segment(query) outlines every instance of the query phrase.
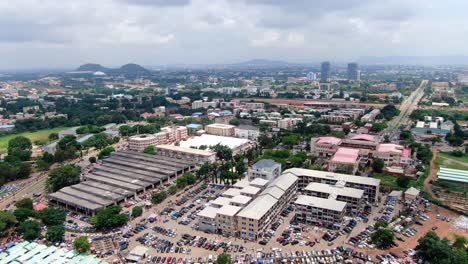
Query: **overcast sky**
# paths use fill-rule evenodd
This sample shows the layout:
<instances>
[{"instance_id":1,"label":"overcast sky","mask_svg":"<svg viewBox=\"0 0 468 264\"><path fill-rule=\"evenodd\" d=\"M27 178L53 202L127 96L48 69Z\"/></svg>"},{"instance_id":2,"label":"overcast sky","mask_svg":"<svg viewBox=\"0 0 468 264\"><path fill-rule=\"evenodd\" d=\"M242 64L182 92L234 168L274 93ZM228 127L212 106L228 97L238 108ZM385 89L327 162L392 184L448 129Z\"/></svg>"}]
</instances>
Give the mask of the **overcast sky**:
<instances>
[{"instance_id":1,"label":"overcast sky","mask_svg":"<svg viewBox=\"0 0 468 264\"><path fill-rule=\"evenodd\" d=\"M0 4L0 69L72 67L89 62L101 63L106 66L113 66L131 62L148 65L183 63L191 64L232 63L258 58L303 62L319 61L324 59L339 61L353 60L361 56L413 55L424 56L460 54L468 55L468 18L465 14L468 4L465 0L314 0L11 0L2 0Z\"/></svg>"}]
</instances>

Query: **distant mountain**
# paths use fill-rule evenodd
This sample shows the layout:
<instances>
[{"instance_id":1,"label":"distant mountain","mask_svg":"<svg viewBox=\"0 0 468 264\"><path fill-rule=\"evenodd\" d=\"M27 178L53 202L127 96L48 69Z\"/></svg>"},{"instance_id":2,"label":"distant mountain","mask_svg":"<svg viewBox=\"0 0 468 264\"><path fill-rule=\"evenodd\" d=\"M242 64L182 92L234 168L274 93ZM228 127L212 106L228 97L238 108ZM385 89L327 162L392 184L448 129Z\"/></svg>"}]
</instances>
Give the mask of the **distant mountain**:
<instances>
[{"instance_id":1,"label":"distant mountain","mask_svg":"<svg viewBox=\"0 0 468 264\"><path fill-rule=\"evenodd\" d=\"M92 71L94 72L99 71L106 72L110 70L111 69L106 68L99 64L89 63L88 64L84 64L78 67L76 71Z\"/></svg>"},{"instance_id":2,"label":"distant mountain","mask_svg":"<svg viewBox=\"0 0 468 264\"><path fill-rule=\"evenodd\" d=\"M460 55L452 55L448 56L393 56L371 57L363 57L359 58L358 62L362 64L392 64L415 65L468 65L468 56Z\"/></svg>"},{"instance_id":3,"label":"distant mountain","mask_svg":"<svg viewBox=\"0 0 468 264\"><path fill-rule=\"evenodd\" d=\"M147 69L137 64L131 63L130 63L122 66L118 69L116 71L122 74L127 75L149 75L151 72Z\"/></svg>"},{"instance_id":4,"label":"distant mountain","mask_svg":"<svg viewBox=\"0 0 468 264\"><path fill-rule=\"evenodd\" d=\"M286 65L290 64L290 63L283 61L276 60L258 59L253 59L251 60L239 63L236 64L238 65L242 65L261 66L266 66L270 65L271 66Z\"/></svg>"}]
</instances>

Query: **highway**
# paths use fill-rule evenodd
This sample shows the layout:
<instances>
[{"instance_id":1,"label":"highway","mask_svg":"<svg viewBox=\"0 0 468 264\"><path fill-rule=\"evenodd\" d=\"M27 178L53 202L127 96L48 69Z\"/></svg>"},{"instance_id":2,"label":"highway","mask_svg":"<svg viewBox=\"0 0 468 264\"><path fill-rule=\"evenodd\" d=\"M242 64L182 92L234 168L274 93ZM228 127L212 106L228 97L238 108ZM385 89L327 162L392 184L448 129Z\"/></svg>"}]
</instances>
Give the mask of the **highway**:
<instances>
[{"instance_id":1,"label":"highway","mask_svg":"<svg viewBox=\"0 0 468 264\"><path fill-rule=\"evenodd\" d=\"M397 140L399 135L399 129L400 125L408 125L409 117L413 111L417 108L419 102L424 95L424 90L428 83L428 80L422 80L419 86L415 91L411 93L409 97L404 100L400 106L399 111L400 109L400 114L396 117L391 120L388 124L388 128L386 129L385 134L388 135L391 141Z\"/></svg>"}]
</instances>

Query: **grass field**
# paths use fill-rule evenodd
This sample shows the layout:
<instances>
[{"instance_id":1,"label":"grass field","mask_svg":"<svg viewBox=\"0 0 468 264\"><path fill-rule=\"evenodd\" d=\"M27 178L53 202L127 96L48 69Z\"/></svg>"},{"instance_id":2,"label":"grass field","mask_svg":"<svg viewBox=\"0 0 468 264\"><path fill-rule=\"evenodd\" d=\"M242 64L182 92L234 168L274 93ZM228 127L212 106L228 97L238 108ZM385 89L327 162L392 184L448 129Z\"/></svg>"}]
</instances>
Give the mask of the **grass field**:
<instances>
[{"instance_id":1,"label":"grass field","mask_svg":"<svg viewBox=\"0 0 468 264\"><path fill-rule=\"evenodd\" d=\"M397 181L398 176L397 176L379 174L377 175L372 176L377 179L380 179L383 186L384 185L390 187L395 190L404 190L407 188L402 188L398 186ZM413 179L409 181L410 182L408 186L412 186L416 185L417 182Z\"/></svg>"},{"instance_id":2,"label":"grass field","mask_svg":"<svg viewBox=\"0 0 468 264\"><path fill-rule=\"evenodd\" d=\"M59 127L57 128L56 128L41 130L34 132L26 132L15 134L3 136L0 137L0 153L5 153L7 152L8 142L15 137L20 136L24 136L28 138L34 143L34 141L39 140L46 140L51 133L56 133L65 129L67 128L65 127Z\"/></svg>"},{"instance_id":3,"label":"grass field","mask_svg":"<svg viewBox=\"0 0 468 264\"><path fill-rule=\"evenodd\" d=\"M460 162L467 163L468 163L468 155L465 154L464 156L460 157L453 156L448 153L445 153L441 152L437 155L439 156L448 159L446 158L456 160Z\"/></svg>"},{"instance_id":4,"label":"grass field","mask_svg":"<svg viewBox=\"0 0 468 264\"><path fill-rule=\"evenodd\" d=\"M441 166L448 168L455 169L464 170L468 170L468 155L464 155L463 157L456 157L451 155L447 153L441 153L443 152L439 153L435 162L438 169Z\"/></svg>"}]
</instances>

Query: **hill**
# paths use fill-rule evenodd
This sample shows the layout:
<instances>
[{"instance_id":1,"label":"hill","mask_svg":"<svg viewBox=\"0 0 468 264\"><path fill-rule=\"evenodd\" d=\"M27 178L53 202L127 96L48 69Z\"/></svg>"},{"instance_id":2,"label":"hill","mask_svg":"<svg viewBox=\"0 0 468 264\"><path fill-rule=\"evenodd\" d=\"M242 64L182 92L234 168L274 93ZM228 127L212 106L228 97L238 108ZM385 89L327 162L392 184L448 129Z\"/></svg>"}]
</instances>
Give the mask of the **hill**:
<instances>
[{"instance_id":1,"label":"hill","mask_svg":"<svg viewBox=\"0 0 468 264\"><path fill-rule=\"evenodd\" d=\"M131 63L130 63L122 66L118 69L116 71L121 74L128 75L149 75L150 73L151 72L147 69L137 64Z\"/></svg>"},{"instance_id":2,"label":"hill","mask_svg":"<svg viewBox=\"0 0 468 264\"><path fill-rule=\"evenodd\" d=\"M100 71L104 72L109 71L109 69L102 66L103 65L98 64L88 63L89 64L84 64L78 67L76 71L94 71L92 72Z\"/></svg>"}]
</instances>

